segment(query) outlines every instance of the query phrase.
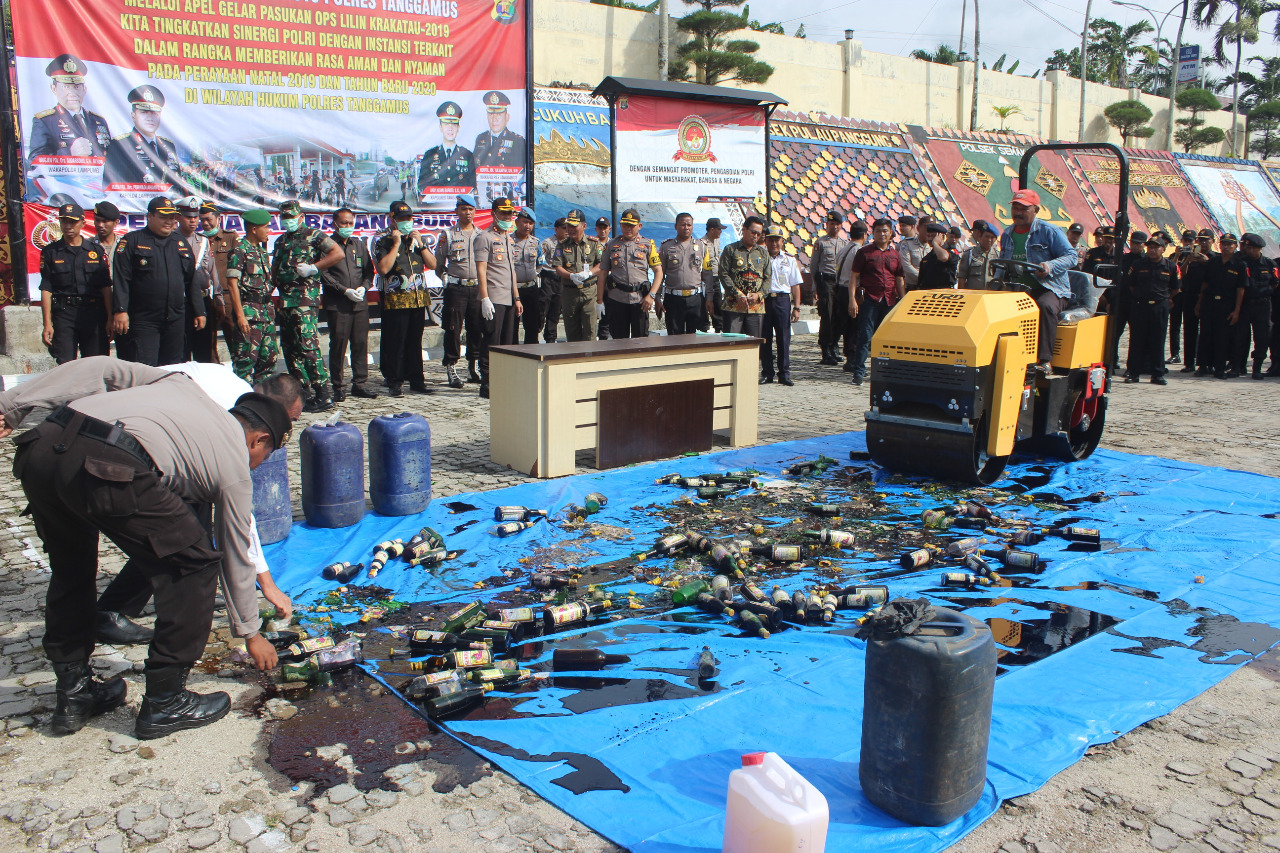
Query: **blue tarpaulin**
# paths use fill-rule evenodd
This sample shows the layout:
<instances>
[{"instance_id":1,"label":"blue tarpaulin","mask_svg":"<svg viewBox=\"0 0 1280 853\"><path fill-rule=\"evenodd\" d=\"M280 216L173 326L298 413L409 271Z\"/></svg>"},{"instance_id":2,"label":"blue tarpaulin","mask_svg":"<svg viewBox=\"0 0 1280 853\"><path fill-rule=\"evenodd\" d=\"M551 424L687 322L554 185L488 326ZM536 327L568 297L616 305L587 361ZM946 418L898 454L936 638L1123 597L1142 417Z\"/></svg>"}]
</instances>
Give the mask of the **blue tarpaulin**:
<instances>
[{"instance_id":1,"label":"blue tarpaulin","mask_svg":"<svg viewBox=\"0 0 1280 853\"><path fill-rule=\"evenodd\" d=\"M775 751L823 791L831 808L830 851L937 851L949 846L995 812L1001 800L1028 793L1082 756L1088 745L1106 742L1186 702L1280 641L1280 594L1275 583L1280 545L1280 479L1156 458L1100 451L1084 462L1045 469L1031 458L1010 466L1004 486L1035 480L1034 493L1055 495L1071 507L1021 503L995 509L1045 524L1066 519L1100 529L1106 542L1100 552L1075 551L1057 537L1030 547L1048 563L1013 587L961 590L939 589L937 568L904 575L898 565L865 553L837 560L850 584L884 573L893 596L926 596L989 622L1001 647L985 796L971 812L945 828L917 828L888 817L865 800L858 782L864 643L853 636L850 611L828 627L785 630L766 640L746 636L724 620L688 610L610 621L543 638L542 660L557 645L591 645L631 656L630 663L587 675L555 677L538 689L494 694L483 709L444 724L450 732L571 815L622 846L645 853L698 853L720 849L728 774L746 751ZM504 572L537 548L575 539L584 565L618 559L647 546L669 522L648 508L688 497L686 490L652 483L657 476L752 468L777 477L789 463L823 454L840 460L866 448L862 432L724 452L438 500L423 514L402 519L370 515L353 528L329 531L297 523L288 539L266 550L278 583L301 604L314 603L337 585L319 578L319 569L334 560L368 561L371 545L385 538L408 538L426 523L441 531L461 557L430 571L393 561L376 579L401 601L468 601L501 593ZM546 522L506 540L490 535L493 506L514 504L559 511L593 490L607 494L610 503L592 521L630 529L634 538L580 540L580 534ZM891 478L879 471L875 488L908 514L937 504L920 490L927 481ZM699 683L691 668L706 645L720 665L714 683ZM652 593L654 588L626 579L619 587ZM788 590L801 589L806 576L782 582Z\"/></svg>"}]
</instances>

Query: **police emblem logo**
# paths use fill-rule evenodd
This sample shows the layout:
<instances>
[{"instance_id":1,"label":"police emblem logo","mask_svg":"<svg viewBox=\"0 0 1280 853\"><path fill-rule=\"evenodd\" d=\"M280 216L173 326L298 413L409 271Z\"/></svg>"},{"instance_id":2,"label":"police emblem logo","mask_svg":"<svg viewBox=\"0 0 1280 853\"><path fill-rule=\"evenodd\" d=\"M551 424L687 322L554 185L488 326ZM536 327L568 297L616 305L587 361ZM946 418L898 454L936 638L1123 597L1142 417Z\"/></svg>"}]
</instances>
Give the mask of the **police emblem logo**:
<instances>
[{"instance_id":1,"label":"police emblem logo","mask_svg":"<svg viewBox=\"0 0 1280 853\"><path fill-rule=\"evenodd\" d=\"M489 98L488 101L490 105L498 105L500 100L497 93L492 93Z\"/></svg>"},{"instance_id":2,"label":"police emblem logo","mask_svg":"<svg viewBox=\"0 0 1280 853\"><path fill-rule=\"evenodd\" d=\"M77 62L73 59L66 59L63 64L63 70L68 73L75 73L77 69Z\"/></svg>"},{"instance_id":3,"label":"police emblem logo","mask_svg":"<svg viewBox=\"0 0 1280 853\"><path fill-rule=\"evenodd\" d=\"M517 16L516 0L494 0L494 6L491 12L491 18L497 22L503 24L509 24L515 21Z\"/></svg>"},{"instance_id":4,"label":"police emblem logo","mask_svg":"<svg viewBox=\"0 0 1280 853\"><path fill-rule=\"evenodd\" d=\"M690 115L685 118L678 127L677 134L678 151L673 156L673 161L704 162L704 161L717 162L716 158L710 150L711 133L709 125L700 115Z\"/></svg>"},{"instance_id":5,"label":"police emblem logo","mask_svg":"<svg viewBox=\"0 0 1280 853\"><path fill-rule=\"evenodd\" d=\"M97 260L98 256L96 252L91 250L87 254L88 260Z\"/></svg>"},{"instance_id":6,"label":"police emblem logo","mask_svg":"<svg viewBox=\"0 0 1280 853\"><path fill-rule=\"evenodd\" d=\"M153 102L156 100L154 92L150 88L144 87L141 91L141 97L148 102Z\"/></svg>"},{"instance_id":7,"label":"police emblem logo","mask_svg":"<svg viewBox=\"0 0 1280 853\"><path fill-rule=\"evenodd\" d=\"M452 116L458 115L456 110L451 104L446 110L447 115Z\"/></svg>"},{"instance_id":8,"label":"police emblem logo","mask_svg":"<svg viewBox=\"0 0 1280 853\"><path fill-rule=\"evenodd\" d=\"M147 259L145 258L140 258L138 262L139 266L146 266L147 264Z\"/></svg>"}]
</instances>

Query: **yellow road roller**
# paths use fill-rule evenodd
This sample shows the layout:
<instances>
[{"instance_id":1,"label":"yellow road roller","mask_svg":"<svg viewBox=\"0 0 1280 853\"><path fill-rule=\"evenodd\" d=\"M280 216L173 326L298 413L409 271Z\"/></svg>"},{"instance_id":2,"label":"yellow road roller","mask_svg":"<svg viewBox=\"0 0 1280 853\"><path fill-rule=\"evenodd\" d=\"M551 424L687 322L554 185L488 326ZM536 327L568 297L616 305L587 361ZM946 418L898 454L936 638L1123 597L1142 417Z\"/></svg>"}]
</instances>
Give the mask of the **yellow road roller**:
<instances>
[{"instance_id":1,"label":"yellow road roller","mask_svg":"<svg viewBox=\"0 0 1280 853\"><path fill-rule=\"evenodd\" d=\"M1107 315L1095 315L1098 294L1118 268L1109 266L1092 275L1072 272L1073 296L1060 316L1049 373L1035 369L1040 308L1028 293L1015 291L931 290L909 292L888 314L871 340L870 408L866 413L866 440L871 459L889 470L923 474L942 479L988 485L998 480L1016 446L1071 461L1087 458L1099 444L1104 427L1109 383ZM1120 162L1119 208L1116 214L1116 244L1122 252L1128 229L1126 212L1128 165L1123 152L1111 144L1059 144L1030 147L1021 162L1020 184L1026 186L1029 161L1039 150L1063 148L1105 149ZM991 262L1012 283L1023 264L1012 261Z\"/></svg>"}]
</instances>

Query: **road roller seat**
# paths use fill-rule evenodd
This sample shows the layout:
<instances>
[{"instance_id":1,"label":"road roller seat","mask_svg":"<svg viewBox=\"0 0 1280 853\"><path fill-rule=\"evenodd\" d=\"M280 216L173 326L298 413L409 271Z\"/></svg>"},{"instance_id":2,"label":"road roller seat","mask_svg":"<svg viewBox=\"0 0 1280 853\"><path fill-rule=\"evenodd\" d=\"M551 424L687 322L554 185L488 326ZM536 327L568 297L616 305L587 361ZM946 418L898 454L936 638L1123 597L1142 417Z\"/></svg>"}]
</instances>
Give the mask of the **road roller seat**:
<instances>
[{"instance_id":1,"label":"road roller seat","mask_svg":"<svg viewBox=\"0 0 1280 853\"><path fill-rule=\"evenodd\" d=\"M1073 292L1069 300L1064 300L1059 316L1059 324L1077 322L1094 316L1097 312L1098 303L1103 290L1093 285L1093 276L1078 270L1068 270L1068 277Z\"/></svg>"}]
</instances>

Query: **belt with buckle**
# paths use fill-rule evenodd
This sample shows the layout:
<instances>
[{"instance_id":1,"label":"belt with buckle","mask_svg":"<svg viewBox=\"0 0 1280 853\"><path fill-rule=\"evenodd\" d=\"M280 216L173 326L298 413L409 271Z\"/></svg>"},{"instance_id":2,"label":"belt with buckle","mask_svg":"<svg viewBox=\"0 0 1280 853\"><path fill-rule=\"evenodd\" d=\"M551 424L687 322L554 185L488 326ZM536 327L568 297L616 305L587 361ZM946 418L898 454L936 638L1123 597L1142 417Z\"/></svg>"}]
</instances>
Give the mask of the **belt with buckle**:
<instances>
[{"instance_id":1,"label":"belt with buckle","mask_svg":"<svg viewBox=\"0 0 1280 853\"><path fill-rule=\"evenodd\" d=\"M530 280L532 281L521 282L517 282L517 288L522 289L529 288L538 286L537 280Z\"/></svg>"},{"instance_id":2,"label":"belt with buckle","mask_svg":"<svg viewBox=\"0 0 1280 853\"><path fill-rule=\"evenodd\" d=\"M154 472L159 473L159 469L140 442L130 434L118 423L113 425L83 414L83 419L79 428L78 434L117 448L132 456ZM51 413L46 420L58 426L66 427L78 413L64 404Z\"/></svg>"},{"instance_id":3,"label":"belt with buckle","mask_svg":"<svg viewBox=\"0 0 1280 853\"><path fill-rule=\"evenodd\" d=\"M447 284L455 284L470 287L478 285L478 279L465 279L453 277L446 277Z\"/></svg>"},{"instance_id":4,"label":"belt with buckle","mask_svg":"<svg viewBox=\"0 0 1280 853\"><path fill-rule=\"evenodd\" d=\"M62 305L74 307L96 304L102 305L101 298L85 295L51 295L51 302L55 305Z\"/></svg>"},{"instance_id":5,"label":"belt with buckle","mask_svg":"<svg viewBox=\"0 0 1280 853\"><path fill-rule=\"evenodd\" d=\"M700 294L700 289L689 289L677 290L674 289L666 291L669 295L681 297L687 297Z\"/></svg>"},{"instance_id":6,"label":"belt with buckle","mask_svg":"<svg viewBox=\"0 0 1280 853\"><path fill-rule=\"evenodd\" d=\"M647 289L649 284L641 285L635 285L620 283L609 279L608 288L615 289L630 293L636 293L643 289Z\"/></svg>"}]
</instances>

